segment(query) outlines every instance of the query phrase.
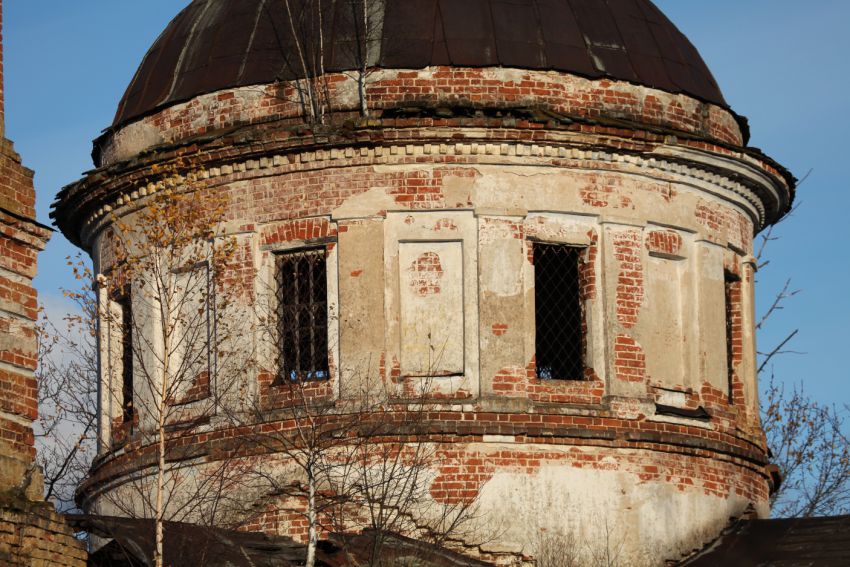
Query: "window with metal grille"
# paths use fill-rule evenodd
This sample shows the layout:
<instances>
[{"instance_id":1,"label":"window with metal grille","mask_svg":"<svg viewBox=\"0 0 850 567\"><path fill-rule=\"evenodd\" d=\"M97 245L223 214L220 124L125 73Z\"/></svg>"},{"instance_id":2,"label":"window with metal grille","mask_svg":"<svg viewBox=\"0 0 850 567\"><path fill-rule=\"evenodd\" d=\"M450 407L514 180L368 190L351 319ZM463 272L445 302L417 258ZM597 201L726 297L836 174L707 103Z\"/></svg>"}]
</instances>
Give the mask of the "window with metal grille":
<instances>
[{"instance_id":1,"label":"window with metal grille","mask_svg":"<svg viewBox=\"0 0 850 567\"><path fill-rule=\"evenodd\" d=\"M122 414L123 422L132 422L134 415L133 351L132 307L129 289L115 300L120 309L122 360Z\"/></svg>"},{"instance_id":2,"label":"window with metal grille","mask_svg":"<svg viewBox=\"0 0 850 567\"><path fill-rule=\"evenodd\" d=\"M327 283L326 252L325 247L278 254L277 259L277 282L279 355L277 385L287 381L324 379L329 377L328 361Z\"/></svg>"},{"instance_id":3,"label":"window with metal grille","mask_svg":"<svg viewBox=\"0 0 850 567\"><path fill-rule=\"evenodd\" d=\"M584 313L581 295L581 265L584 249L560 244L533 243L533 255L535 291L535 322L536 374L539 379L584 380Z\"/></svg>"}]
</instances>

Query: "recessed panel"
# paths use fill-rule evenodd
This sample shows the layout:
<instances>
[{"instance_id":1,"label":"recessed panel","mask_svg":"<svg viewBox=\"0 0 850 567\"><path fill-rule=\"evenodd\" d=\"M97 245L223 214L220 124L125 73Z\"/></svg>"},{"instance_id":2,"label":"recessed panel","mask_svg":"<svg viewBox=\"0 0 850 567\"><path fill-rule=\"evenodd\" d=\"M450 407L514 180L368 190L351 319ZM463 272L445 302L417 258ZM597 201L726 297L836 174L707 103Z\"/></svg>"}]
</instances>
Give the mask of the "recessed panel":
<instances>
[{"instance_id":1,"label":"recessed panel","mask_svg":"<svg viewBox=\"0 0 850 567\"><path fill-rule=\"evenodd\" d=\"M408 376L438 376L459 375L463 373L464 354L463 301L463 250L461 241L443 242L402 242L399 246L399 279L402 374Z\"/></svg>"}]
</instances>

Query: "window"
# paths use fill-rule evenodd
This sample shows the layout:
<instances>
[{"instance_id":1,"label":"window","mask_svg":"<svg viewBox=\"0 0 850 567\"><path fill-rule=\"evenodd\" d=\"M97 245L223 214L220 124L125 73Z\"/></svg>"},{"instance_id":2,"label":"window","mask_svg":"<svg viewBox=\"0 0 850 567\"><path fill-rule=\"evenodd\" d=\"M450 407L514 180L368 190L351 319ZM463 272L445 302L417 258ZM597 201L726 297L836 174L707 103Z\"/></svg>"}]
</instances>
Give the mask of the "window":
<instances>
[{"instance_id":1,"label":"window","mask_svg":"<svg viewBox=\"0 0 850 567\"><path fill-rule=\"evenodd\" d=\"M133 345L132 312L131 299L129 290L125 290L115 301L118 313L116 313L118 318L116 322L120 325L121 339L121 368L122 404L122 422L127 423L133 421L134 413L134 391L133 368Z\"/></svg>"},{"instance_id":2,"label":"window","mask_svg":"<svg viewBox=\"0 0 850 567\"><path fill-rule=\"evenodd\" d=\"M584 378L584 312L581 297L581 265L584 248L545 243L533 243L533 252L535 300L536 373L538 379L580 380Z\"/></svg>"},{"instance_id":3,"label":"window","mask_svg":"<svg viewBox=\"0 0 850 567\"><path fill-rule=\"evenodd\" d=\"M729 271L725 271L725 310L726 332L727 375L729 402L735 404L735 364L740 356L742 351L741 339L742 327L740 308L741 296L741 281L737 275Z\"/></svg>"},{"instance_id":4,"label":"window","mask_svg":"<svg viewBox=\"0 0 850 567\"><path fill-rule=\"evenodd\" d=\"M277 283L279 352L277 385L286 381L324 379L328 377L328 337L326 249L325 247L278 254L277 259Z\"/></svg>"}]
</instances>

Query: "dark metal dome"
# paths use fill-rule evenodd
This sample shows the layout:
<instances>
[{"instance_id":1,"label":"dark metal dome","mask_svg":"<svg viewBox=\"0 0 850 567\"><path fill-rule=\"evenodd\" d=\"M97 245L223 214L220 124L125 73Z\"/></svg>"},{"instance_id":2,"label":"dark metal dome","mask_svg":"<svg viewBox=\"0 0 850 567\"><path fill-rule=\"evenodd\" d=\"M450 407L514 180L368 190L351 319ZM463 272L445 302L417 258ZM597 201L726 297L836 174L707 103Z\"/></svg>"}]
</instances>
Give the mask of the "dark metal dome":
<instances>
[{"instance_id":1,"label":"dark metal dome","mask_svg":"<svg viewBox=\"0 0 850 567\"><path fill-rule=\"evenodd\" d=\"M119 125L166 106L222 89L300 78L315 71L298 56L300 44L308 62L315 59L318 31L322 29L325 72L359 69L364 58L368 66L398 69L443 65L471 67L497 66L560 71L595 78L609 77L686 95L723 106L727 106L715 80L694 46L650 0L325 0L195 0L172 21L147 54L118 107L114 125ZM370 15L368 32L364 34L364 1Z\"/></svg>"}]
</instances>

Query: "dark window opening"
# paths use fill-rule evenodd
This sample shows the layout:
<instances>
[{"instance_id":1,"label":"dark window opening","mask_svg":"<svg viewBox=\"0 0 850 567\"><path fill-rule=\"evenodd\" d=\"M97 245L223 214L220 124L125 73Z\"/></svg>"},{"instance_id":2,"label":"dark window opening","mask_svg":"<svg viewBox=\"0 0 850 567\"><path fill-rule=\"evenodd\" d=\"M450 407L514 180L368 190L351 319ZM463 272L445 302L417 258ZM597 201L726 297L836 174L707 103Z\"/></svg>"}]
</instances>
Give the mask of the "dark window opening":
<instances>
[{"instance_id":1,"label":"dark window opening","mask_svg":"<svg viewBox=\"0 0 850 567\"><path fill-rule=\"evenodd\" d=\"M533 249L535 300L536 374L538 379L584 380L584 335L585 327L583 307L581 296L581 264L584 248L534 242Z\"/></svg>"},{"instance_id":2,"label":"dark window opening","mask_svg":"<svg viewBox=\"0 0 850 567\"><path fill-rule=\"evenodd\" d=\"M134 417L134 391L133 368L133 341L131 294L127 291L115 301L120 307L120 314L122 357L122 409L123 423L132 422Z\"/></svg>"},{"instance_id":3,"label":"dark window opening","mask_svg":"<svg viewBox=\"0 0 850 567\"><path fill-rule=\"evenodd\" d=\"M741 325L740 316L740 278L727 270L724 275L725 285L725 311L726 333L727 377L728 395L729 403L734 403L734 387L736 347L736 342L740 342Z\"/></svg>"},{"instance_id":4,"label":"dark window opening","mask_svg":"<svg viewBox=\"0 0 850 567\"><path fill-rule=\"evenodd\" d=\"M288 381L325 379L329 377L328 362L327 282L326 261L326 248L320 248L280 254L277 258L277 283L279 351L277 385Z\"/></svg>"}]
</instances>

